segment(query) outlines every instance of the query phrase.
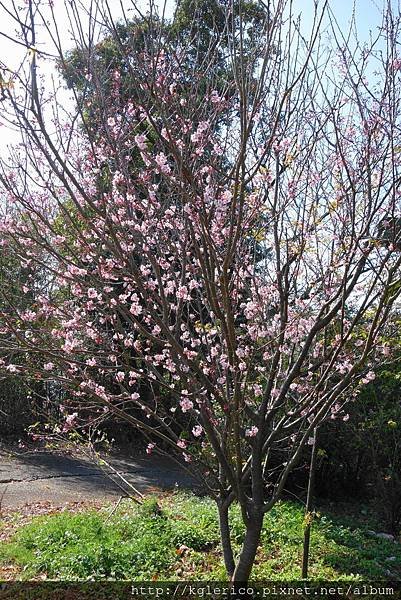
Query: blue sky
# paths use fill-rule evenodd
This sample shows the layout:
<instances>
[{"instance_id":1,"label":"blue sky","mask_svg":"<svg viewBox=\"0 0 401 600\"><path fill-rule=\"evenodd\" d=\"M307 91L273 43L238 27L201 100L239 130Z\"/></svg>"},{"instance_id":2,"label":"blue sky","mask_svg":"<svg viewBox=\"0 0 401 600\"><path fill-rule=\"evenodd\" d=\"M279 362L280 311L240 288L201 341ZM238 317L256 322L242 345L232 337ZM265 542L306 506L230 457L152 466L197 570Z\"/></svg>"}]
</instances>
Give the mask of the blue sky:
<instances>
[{"instance_id":1,"label":"blue sky","mask_svg":"<svg viewBox=\"0 0 401 600\"><path fill-rule=\"evenodd\" d=\"M359 28L361 35L368 34L369 30L376 27L382 13L384 1L380 0L356 0L355 5L355 11ZM338 19L345 19L347 15L353 11L352 3L345 0L331 0L330 4L333 11ZM390 4L395 12L399 12L399 4L398 0L391 0Z\"/></svg>"},{"instance_id":2,"label":"blue sky","mask_svg":"<svg viewBox=\"0 0 401 600\"><path fill-rule=\"evenodd\" d=\"M361 42L370 40L371 32L374 37L377 32L377 27L381 24L383 8L389 1L395 14L400 14L400 0L329 0L329 6L337 22L343 33L347 33L353 16L354 16L357 29L358 37ZM294 5L297 12L302 14L302 19L305 29L311 26L314 10L314 0L294 0ZM323 5L323 0L319 0L319 5Z\"/></svg>"}]
</instances>

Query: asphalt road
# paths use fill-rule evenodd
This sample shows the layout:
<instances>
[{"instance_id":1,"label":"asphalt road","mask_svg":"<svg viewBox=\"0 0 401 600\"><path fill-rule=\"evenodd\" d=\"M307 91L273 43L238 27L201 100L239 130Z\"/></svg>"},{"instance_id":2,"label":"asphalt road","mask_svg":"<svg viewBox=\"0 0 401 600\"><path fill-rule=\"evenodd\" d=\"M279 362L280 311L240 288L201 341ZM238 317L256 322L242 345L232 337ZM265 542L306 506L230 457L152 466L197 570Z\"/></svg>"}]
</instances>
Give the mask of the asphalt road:
<instances>
[{"instance_id":1,"label":"asphalt road","mask_svg":"<svg viewBox=\"0 0 401 600\"><path fill-rule=\"evenodd\" d=\"M62 505L69 502L112 500L124 495L134 495L128 484L129 482L142 493L156 489L165 490L177 486L181 488L195 487L196 483L188 474L175 463L167 458L156 456L141 458L106 458L111 467L105 465L99 466L87 459L63 454L53 454L46 452L31 452L15 455L0 450L0 495L1 507L8 509L16 509L24 505L45 502ZM116 475L116 470L122 477Z\"/></svg>"}]
</instances>

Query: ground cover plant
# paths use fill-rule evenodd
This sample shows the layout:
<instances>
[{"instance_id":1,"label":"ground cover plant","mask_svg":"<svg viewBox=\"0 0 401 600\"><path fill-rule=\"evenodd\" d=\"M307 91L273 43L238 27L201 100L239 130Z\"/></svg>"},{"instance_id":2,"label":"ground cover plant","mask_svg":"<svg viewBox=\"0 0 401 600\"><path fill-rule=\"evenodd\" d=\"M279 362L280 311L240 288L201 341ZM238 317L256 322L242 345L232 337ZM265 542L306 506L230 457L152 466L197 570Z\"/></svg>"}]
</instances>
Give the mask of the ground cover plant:
<instances>
[{"instance_id":1,"label":"ground cover plant","mask_svg":"<svg viewBox=\"0 0 401 600\"><path fill-rule=\"evenodd\" d=\"M150 5L147 12L133 2L115 18L112 0L89 1L67 0L55 9L51 1L29 0L21 7L13 0L5 13L19 33L15 43L26 51L20 66L1 65L1 115L21 134L21 144L0 161L0 247L15 265L11 271L4 265L0 309L0 369L3 377L17 376L30 384L46 382L43 404L53 409L55 433L92 432L104 418L123 419L141 432L149 453L168 453L184 464L201 480L218 507L219 531L227 576L234 581L247 581L263 540L264 521L281 497L289 478L321 424L333 418L344 425L348 421L347 405L375 375L376 366L391 359L393 337L398 335L397 311L401 287L401 210L400 201L401 151L400 18L386 1L376 36L360 44L353 28L345 39L326 0L313 2L311 26L305 29L297 17L293 0L185 2L186 16L179 2L170 23ZM150 520L158 535L143 535L137 563L148 553L154 561L162 560L151 542L156 537L167 544L169 523L157 514ZM64 105L54 87L44 85L44 66L50 62L65 76L74 101ZM97 550L88 532L87 555L75 568L95 568ZM67 52L59 33L61 15L68 20L74 44ZM234 503L245 532L237 552L238 534L228 514ZM96 519L89 519L108 549L104 560L116 550ZM43 51L44 34L52 39L52 52Z\"/></svg>"},{"instance_id":2,"label":"ground cover plant","mask_svg":"<svg viewBox=\"0 0 401 600\"><path fill-rule=\"evenodd\" d=\"M124 503L111 515L113 507L79 513L63 512L56 515L35 517L31 522L18 529L0 551L0 563L16 565L18 577L25 579L34 579L44 574L49 578L67 580L135 579L140 580L177 580L177 575L184 580L222 580L226 577L220 542L218 516L215 504L211 499L177 493L163 497L159 502L154 498L147 499L142 506ZM372 524L355 516L350 517L346 526L342 524L343 517L322 514L315 519L313 529L310 576L311 580L389 580L400 575L401 545L388 540L373 537L368 531ZM299 503L284 501L278 503L266 517L262 533L262 539L251 578L262 580L300 580L304 510ZM230 516L234 549L239 553L245 531L238 506L233 506Z\"/></svg>"}]
</instances>

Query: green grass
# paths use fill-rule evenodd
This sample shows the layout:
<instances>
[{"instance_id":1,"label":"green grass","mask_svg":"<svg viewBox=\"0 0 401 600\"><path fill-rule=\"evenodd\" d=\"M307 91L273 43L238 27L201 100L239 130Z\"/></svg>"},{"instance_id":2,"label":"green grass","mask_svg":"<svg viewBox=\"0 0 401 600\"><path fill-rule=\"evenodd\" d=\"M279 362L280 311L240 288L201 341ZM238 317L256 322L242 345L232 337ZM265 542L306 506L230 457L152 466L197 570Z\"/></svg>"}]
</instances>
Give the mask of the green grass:
<instances>
[{"instance_id":1,"label":"green grass","mask_svg":"<svg viewBox=\"0 0 401 600\"><path fill-rule=\"evenodd\" d=\"M66 512L55 515L35 518L28 524L17 530L11 540L0 548L0 564L18 565L21 579L31 579L44 573L50 578L67 580L114 579L148 580L156 577L161 580L178 579L198 580L207 579L221 580L225 577L219 544L219 533L216 508L210 499L179 493L163 498L160 510L155 499L148 499L141 508L126 501L112 515L109 509L75 514ZM367 525L348 517L346 526L337 519L326 515L314 520L312 536L310 574L312 579L338 580L343 579L356 580L401 579L401 573L395 570L401 563L401 544L371 537L367 532ZM304 516L302 506L289 502L281 502L274 507L265 519L261 545L252 576L253 579L279 580L294 580L300 578L303 524ZM231 514L231 525L235 551L239 550L244 528L237 507L233 507Z\"/></svg>"}]
</instances>

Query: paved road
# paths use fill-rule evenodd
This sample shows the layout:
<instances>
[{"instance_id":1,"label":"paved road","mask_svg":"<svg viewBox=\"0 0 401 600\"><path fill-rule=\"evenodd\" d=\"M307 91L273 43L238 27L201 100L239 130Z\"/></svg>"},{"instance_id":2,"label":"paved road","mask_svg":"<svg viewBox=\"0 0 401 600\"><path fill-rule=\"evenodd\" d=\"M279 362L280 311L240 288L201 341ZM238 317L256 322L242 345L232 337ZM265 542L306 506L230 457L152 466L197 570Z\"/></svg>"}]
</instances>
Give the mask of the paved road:
<instances>
[{"instance_id":1,"label":"paved road","mask_svg":"<svg viewBox=\"0 0 401 600\"><path fill-rule=\"evenodd\" d=\"M56 504L64 504L70 502L101 500L114 500L131 489L121 478L116 475L114 469L118 472L139 491L144 492L154 489L169 489L177 485L181 487L194 487L195 483L188 474L175 463L163 457L154 456L143 458L106 458L112 469L104 465L100 467L86 459L60 454L53 454L46 452L29 452L15 456L0 451L0 494L1 506L8 509L17 508L27 504L47 501Z\"/></svg>"}]
</instances>

